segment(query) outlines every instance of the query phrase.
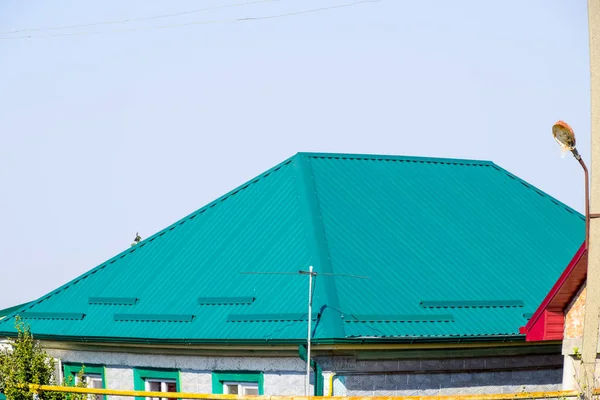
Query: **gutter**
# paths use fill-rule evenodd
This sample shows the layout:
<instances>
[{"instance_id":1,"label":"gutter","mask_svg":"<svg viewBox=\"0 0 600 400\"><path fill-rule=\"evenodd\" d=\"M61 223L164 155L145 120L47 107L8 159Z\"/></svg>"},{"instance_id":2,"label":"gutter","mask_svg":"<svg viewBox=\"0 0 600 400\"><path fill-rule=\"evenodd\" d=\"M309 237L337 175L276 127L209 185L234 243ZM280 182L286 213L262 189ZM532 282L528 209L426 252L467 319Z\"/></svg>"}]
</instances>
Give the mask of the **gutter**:
<instances>
[{"instance_id":1,"label":"gutter","mask_svg":"<svg viewBox=\"0 0 600 400\"><path fill-rule=\"evenodd\" d=\"M376 337L360 338L335 338L315 339L311 341L314 345L354 347L361 350L367 344L372 348L390 349L389 345L412 345L419 344L440 345L444 344L465 345L473 344L474 345L487 346L493 343L500 345L504 343L519 344L525 344L525 335L519 334L506 335L473 336L463 337L454 336L450 337L398 337L392 338L386 337L380 338ZM38 340L91 343L141 344L146 345L154 344L177 345L220 345L231 346L244 345L261 346L290 345L297 346L306 343L306 339L221 339L151 338L121 337L75 336L67 336L48 334L39 334L32 332L33 336ZM17 337L17 331L0 331L0 337L8 337L13 338Z\"/></svg>"}]
</instances>

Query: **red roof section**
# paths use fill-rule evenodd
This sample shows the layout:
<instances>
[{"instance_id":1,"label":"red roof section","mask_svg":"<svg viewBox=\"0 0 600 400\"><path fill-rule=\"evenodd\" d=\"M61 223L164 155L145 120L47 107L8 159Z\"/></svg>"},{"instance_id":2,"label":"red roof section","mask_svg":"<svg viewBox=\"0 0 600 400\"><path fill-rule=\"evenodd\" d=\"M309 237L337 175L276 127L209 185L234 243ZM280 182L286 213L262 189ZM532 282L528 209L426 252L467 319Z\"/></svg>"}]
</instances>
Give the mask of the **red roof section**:
<instances>
[{"instance_id":1,"label":"red roof section","mask_svg":"<svg viewBox=\"0 0 600 400\"><path fill-rule=\"evenodd\" d=\"M564 331L564 324L565 318L564 311L571 302L581 286L585 282L587 275L587 253L584 242L539 307L530 319L526 326L520 328L520 333L526 334L526 341L533 341L562 340Z\"/></svg>"}]
</instances>

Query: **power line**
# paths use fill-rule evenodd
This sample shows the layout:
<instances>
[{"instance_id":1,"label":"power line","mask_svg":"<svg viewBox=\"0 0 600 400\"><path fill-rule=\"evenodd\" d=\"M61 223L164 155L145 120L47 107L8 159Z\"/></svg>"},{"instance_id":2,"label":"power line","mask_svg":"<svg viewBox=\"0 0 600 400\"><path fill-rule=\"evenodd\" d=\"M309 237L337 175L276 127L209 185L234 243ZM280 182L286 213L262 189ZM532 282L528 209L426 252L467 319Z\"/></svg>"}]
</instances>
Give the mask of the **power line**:
<instances>
[{"instance_id":1,"label":"power line","mask_svg":"<svg viewBox=\"0 0 600 400\"><path fill-rule=\"evenodd\" d=\"M27 28L4 32L0 32L0 35L5 35L26 32L36 31L53 30L70 29L95 26L104 25L108 25L125 23L172 17L192 14L207 11L226 8L230 8L268 2L279 1L277 0L256 0L242 3L214 6L193 10L180 12L176 13L134 18L119 20L97 22L84 24L35 28Z\"/></svg>"},{"instance_id":2,"label":"power line","mask_svg":"<svg viewBox=\"0 0 600 400\"><path fill-rule=\"evenodd\" d=\"M325 7L310 9L287 13L265 16L249 17L215 20L208 20L177 24L153 26L148 27L130 28L114 29L92 32L78 32L38 35L33 35L6 37L0 37L0 40L25 39L41 38L67 36L77 36L98 35L108 33L126 32L162 29L219 23L242 22L264 20L280 18L324 11L349 7L365 3L376 3L383 0L360 0L349 3ZM270 0L261 0L264 1L272 1Z\"/></svg>"},{"instance_id":3,"label":"power line","mask_svg":"<svg viewBox=\"0 0 600 400\"><path fill-rule=\"evenodd\" d=\"M352 3L343 4L325 7L312 9L289 13L270 16L254 17L243 18L239 18L238 21L257 20L271 19L276 18L283 17L292 16L310 13L341 8L350 7L358 4L365 3L376 3L382 0L362 0L360 1L356 1Z\"/></svg>"}]
</instances>

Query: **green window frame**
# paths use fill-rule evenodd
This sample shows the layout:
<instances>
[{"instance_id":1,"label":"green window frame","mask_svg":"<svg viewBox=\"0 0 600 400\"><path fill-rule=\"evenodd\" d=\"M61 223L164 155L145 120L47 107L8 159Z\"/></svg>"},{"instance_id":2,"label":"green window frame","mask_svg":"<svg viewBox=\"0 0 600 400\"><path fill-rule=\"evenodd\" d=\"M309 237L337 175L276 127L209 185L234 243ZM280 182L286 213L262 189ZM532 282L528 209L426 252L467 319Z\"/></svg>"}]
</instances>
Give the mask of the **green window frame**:
<instances>
[{"instance_id":1,"label":"green window frame","mask_svg":"<svg viewBox=\"0 0 600 400\"><path fill-rule=\"evenodd\" d=\"M163 379L174 380L176 383L176 391L179 392L181 391L180 380L180 371L177 369L151 368L143 368L135 367L133 373L134 371L134 389L137 391L145 391L145 379ZM145 400L147 397L137 397L136 395L135 400Z\"/></svg>"},{"instance_id":2,"label":"green window frame","mask_svg":"<svg viewBox=\"0 0 600 400\"><path fill-rule=\"evenodd\" d=\"M93 374L101 376L102 384L102 388L106 390L105 367L106 366L93 364L89 365L84 364L80 363L75 363L67 362L63 364L63 372L66 383L68 376L76 377L81 370L83 365L83 370L84 374ZM106 400L106 395L101 397ZM71 382L74 384L74 381Z\"/></svg>"},{"instance_id":3,"label":"green window frame","mask_svg":"<svg viewBox=\"0 0 600 400\"><path fill-rule=\"evenodd\" d=\"M264 395L264 377L263 372L249 371L214 371L212 374L212 390L213 394L223 394L223 382L238 382L257 383L259 395Z\"/></svg>"}]
</instances>

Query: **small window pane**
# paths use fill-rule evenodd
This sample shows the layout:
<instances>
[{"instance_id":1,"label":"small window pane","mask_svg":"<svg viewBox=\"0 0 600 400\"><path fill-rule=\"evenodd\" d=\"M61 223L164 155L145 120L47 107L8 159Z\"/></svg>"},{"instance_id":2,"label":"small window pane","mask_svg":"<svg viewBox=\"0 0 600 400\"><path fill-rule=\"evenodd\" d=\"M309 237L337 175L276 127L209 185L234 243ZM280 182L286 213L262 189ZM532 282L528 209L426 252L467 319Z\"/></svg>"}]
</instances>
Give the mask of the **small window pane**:
<instances>
[{"instance_id":1,"label":"small window pane","mask_svg":"<svg viewBox=\"0 0 600 400\"><path fill-rule=\"evenodd\" d=\"M239 394L238 387L238 385L236 384L225 384L225 394Z\"/></svg>"},{"instance_id":2,"label":"small window pane","mask_svg":"<svg viewBox=\"0 0 600 400\"><path fill-rule=\"evenodd\" d=\"M162 379L150 379L146 381L145 387L147 391L162 392L176 392L177 388L176 381L172 380ZM152 397L147 397L146 400L167 400L166 398Z\"/></svg>"},{"instance_id":3,"label":"small window pane","mask_svg":"<svg viewBox=\"0 0 600 400\"><path fill-rule=\"evenodd\" d=\"M177 391L176 384L175 382L166 382L166 391L169 392L175 392Z\"/></svg>"},{"instance_id":4,"label":"small window pane","mask_svg":"<svg viewBox=\"0 0 600 400\"><path fill-rule=\"evenodd\" d=\"M84 374L82 378L83 382L85 383L87 388L99 388L99 389L103 388L102 381L102 376L98 374ZM86 397L90 400L102 400L103 396L98 394L96 395L89 395ZM78 378L77 374L74 374L74 382L78 383Z\"/></svg>"},{"instance_id":5,"label":"small window pane","mask_svg":"<svg viewBox=\"0 0 600 400\"><path fill-rule=\"evenodd\" d=\"M250 387L245 387L244 390L244 394L247 395L258 395L258 388Z\"/></svg>"},{"instance_id":6,"label":"small window pane","mask_svg":"<svg viewBox=\"0 0 600 400\"><path fill-rule=\"evenodd\" d=\"M102 380L100 379L90 379L90 382L88 383L88 387L101 389L103 385L102 384Z\"/></svg>"}]
</instances>

